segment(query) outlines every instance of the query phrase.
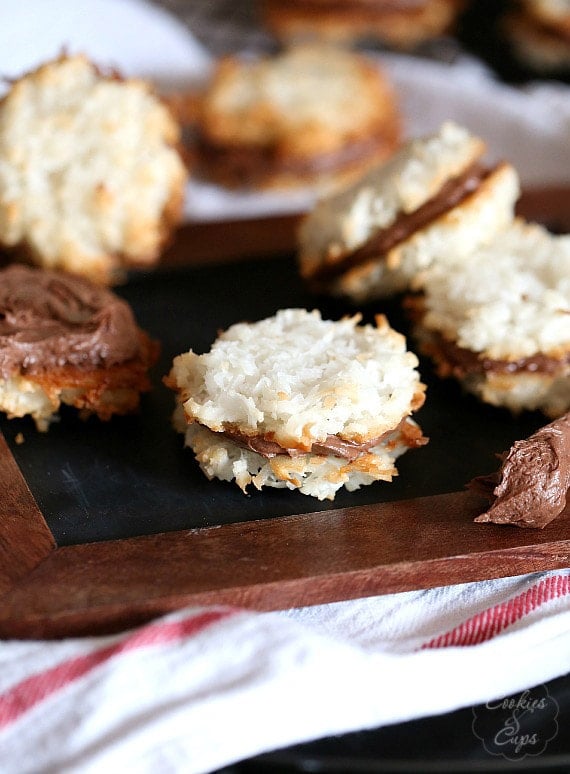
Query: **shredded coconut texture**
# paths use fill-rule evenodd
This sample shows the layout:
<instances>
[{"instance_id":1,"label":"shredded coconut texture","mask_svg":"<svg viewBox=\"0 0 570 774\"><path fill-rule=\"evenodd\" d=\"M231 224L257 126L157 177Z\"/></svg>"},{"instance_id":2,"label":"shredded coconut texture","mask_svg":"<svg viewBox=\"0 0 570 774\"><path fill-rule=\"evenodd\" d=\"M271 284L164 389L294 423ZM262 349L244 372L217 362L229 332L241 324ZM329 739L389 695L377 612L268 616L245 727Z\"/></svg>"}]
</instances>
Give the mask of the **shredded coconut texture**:
<instances>
[{"instance_id":1,"label":"shredded coconut texture","mask_svg":"<svg viewBox=\"0 0 570 774\"><path fill-rule=\"evenodd\" d=\"M422 323L424 328L438 331L459 346L498 360L516 360L538 354L561 358L570 350L570 236L553 236L540 226L517 220L488 246L475 252L471 259L460 264L434 270L427 278L425 303L427 311Z\"/></svg>"},{"instance_id":2,"label":"shredded coconut texture","mask_svg":"<svg viewBox=\"0 0 570 774\"><path fill-rule=\"evenodd\" d=\"M185 167L175 147L179 140L179 127L146 82L102 75L84 56L55 59L16 81L0 104L0 244L22 247L41 265L68 270L104 282L110 281L117 265L150 263L159 257L161 247L180 214L186 177Z\"/></svg>"},{"instance_id":3,"label":"shredded coconut texture","mask_svg":"<svg viewBox=\"0 0 570 774\"><path fill-rule=\"evenodd\" d=\"M310 264L330 254L342 254L353 251L365 243L376 230L387 227L393 223L399 213L412 213L435 195L445 181L457 176L482 155L485 149L484 142L456 124L448 121L436 134L409 142L385 164L373 168L362 180L338 194L322 199L304 221L300 230L300 243L302 259Z\"/></svg>"},{"instance_id":4,"label":"shredded coconut texture","mask_svg":"<svg viewBox=\"0 0 570 774\"><path fill-rule=\"evenodd\" d=\"M319 312L300 309L286 309L269 318L253 324L241 323L232 326L217 339L209 353L198 355L191 351L175 358L170 380L180 395L189 422L196 421L216 432L236 428L248 435L270 434L280 445L307 448L330 435L339 435L345 440L365 441L394 428L404 416L409 415L420 391L416 355L407 351L404 337L390 328L384 318L379 318L379 327L358 325L359 315L338 321L323 320Z\"/></svg>"}]
</instances>

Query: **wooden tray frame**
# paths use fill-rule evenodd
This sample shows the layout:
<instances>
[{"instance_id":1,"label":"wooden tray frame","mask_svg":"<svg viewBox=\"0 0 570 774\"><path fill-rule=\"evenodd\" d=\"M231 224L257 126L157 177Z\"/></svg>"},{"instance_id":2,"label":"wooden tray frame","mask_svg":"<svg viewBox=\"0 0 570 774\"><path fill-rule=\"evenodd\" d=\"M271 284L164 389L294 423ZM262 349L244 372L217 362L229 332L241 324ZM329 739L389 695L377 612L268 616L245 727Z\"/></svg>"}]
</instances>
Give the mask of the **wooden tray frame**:
<instances>
[{"instance_id":1,"label":"wooden tray frame","mask_svg":"<svg viewBox=\"0 0 570 774\"><path fill-rule=\"evenodd\" d=\"M15 638L50 638L108 632L136 625L152 617L188 605L228 604L259 610L279 609L533 572L570 566L570 505L561 516L541 531L473 524L472 519L484 508L484 501L469 491L416 499L147 536L58 548L45 520L5 440L0 433L0 490L4 493L0 506L0 636ZM260 221L187 227L165 258L165 264L181 263L190 254L196 263L281 252L293 248L296 219L284 217ZM521 200L520 213L567 231L570 218L570 189L528 192Z\"/></svg>"}]
</instances>

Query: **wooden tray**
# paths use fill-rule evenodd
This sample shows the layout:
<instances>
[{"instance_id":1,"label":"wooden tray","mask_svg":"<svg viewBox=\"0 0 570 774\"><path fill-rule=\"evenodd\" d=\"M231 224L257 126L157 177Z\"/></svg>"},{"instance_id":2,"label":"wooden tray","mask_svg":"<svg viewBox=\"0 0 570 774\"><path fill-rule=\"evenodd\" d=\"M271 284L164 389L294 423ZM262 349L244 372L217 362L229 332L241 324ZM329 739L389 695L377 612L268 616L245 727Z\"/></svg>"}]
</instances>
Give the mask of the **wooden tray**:
<instances>
[{"instance_id":1,"label":"wooden tray","mask_svg":"<svg viewBox=\"0 0 570 774\"><path fill-rule=\"evenodd\" d=\"M570 509L542 531L472 524L485 503L472 493L460 491L471 476L496 468L495 454L545 421L533 414L516 420L461 395L453 385L432 381L421 423L433 440L428 447L408 453L400 462L401 476L394 484L369 486L352 495L340 493L333 505L279 490L246 498L231 484L206 481L164 419L172 397L158 387L140 418L122 419L101 428L100 423L80 423L72 415L40 438L24 420L3 422L0 437L0 485L5 494L0 505L0 635L6 637L55 637L117 630L185 605L228 604L270 610L570 566ZM343 313L339 305L304 295L290 258L263 258L292 250L295 218L280 218L263 221L186 227L155 276L136 278L121 291L132 301L143 327L164 326L167 343L155 377L158 385L172 355L188 347L209 347L216 318L221 326L243 317L246 308L254 320L291 301L306 305L323 301L329 314ZM528 193L521 202L521 212L558 230L569 230L569 190ZM168 319L169 300L158 309L148 289L176 288L181 309L187 309L188 325L172 326ZM252 309L250 294L253 276L262 288ZM20 448L14 438L22 430L27 440ZM206 282L207 288L191 291L194 282ZM196 341L185 340L186 328L193 330ZM200 269L181 269L189 263L205 265ZM255 255L258 261L234 262Z\"/></svg>"}]
</instances>

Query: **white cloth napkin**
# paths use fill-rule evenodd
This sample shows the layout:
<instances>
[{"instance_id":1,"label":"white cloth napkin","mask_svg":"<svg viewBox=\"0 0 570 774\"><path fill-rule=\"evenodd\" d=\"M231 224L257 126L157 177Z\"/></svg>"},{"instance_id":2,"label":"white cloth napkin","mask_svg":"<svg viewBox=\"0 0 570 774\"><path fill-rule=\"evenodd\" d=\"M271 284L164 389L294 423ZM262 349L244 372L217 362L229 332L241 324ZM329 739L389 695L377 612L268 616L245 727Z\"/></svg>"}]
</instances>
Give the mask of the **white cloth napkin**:
<instances>
[{"instance_id":1,"label":"white cloth napkin","mask_svg":"<svg viewBox=\"0 0 570 774\"><path fill-rule=\"evenodd\" d=\"M275 613L256 613L230 608L190 609L156 620L145 626L117 636L51 642L4 642L0 647L0 770L5 774L56 771L208 772L262 752L315 738L397 722L502 698L570 671L570 570L398 594Z\"/></svg>"}]
</instances>

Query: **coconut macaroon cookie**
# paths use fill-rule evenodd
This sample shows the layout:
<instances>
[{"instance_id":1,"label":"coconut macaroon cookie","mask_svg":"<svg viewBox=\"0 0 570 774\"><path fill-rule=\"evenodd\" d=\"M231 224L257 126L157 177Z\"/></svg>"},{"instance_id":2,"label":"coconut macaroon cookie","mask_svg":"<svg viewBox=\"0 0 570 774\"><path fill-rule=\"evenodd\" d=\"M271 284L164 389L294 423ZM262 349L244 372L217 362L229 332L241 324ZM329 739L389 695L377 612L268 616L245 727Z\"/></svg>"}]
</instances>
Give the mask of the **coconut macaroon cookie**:
<instances>
[{"instance_id":1,"label":"coconut macaroon cookie","mask_svg":"<svg viewBox=\"0 0 570 774\"><path fill-rule=\"evenodd\" d=\"M515 202L519 194L518 176L512 165L501 163L488 167L481 161L486 149L485 143L464 128L448 121L436 134L409 142L387 162L374 168L355 184L343 191L322 199L306 217L299 230L299 260L301 275L317 289L337 295L346 295L357 301L387 296L421 284L423 274L435 261L444 264L463 261L480 244L487 242L512 219Z\"/></svg>"},{"instance_id":2,"label":"coconut macaroon cookie","mask_svg":"<svg viewBox=\"0 0 570 774\"><path fill-rule=\"evenodd\" d=\"M570 0L519 0L503 20L503 30L517 59L523 64L540 73L570 72Z\"/></svg>"},{"instance_id":3,"label":"coconut macaroon cookie","mask_svg":"<svg viewBox=\"0 0 570 774\"><path fill-rule=\"evenodd\" d=\"M150 389L148 369L157 360L158 346L137 325L129 305L110 291L81 278L65 273L17 265L13 265L0 272L0 411L6 412L10 418L31 415L40 431L45 431L55 418L62 403L77 407L84 417L94 414L105 421L115 414L130 413L138 408L141 393Z\"/></svg>"},{"instance_id":4,"label":"coconut macaroon cookie","mask_svg":"<svg viewBox=\"0 0 570 774\"><path fill-rule=\"evenodd\" d=\"M261 18L276 37L283 41L322 39L339 43L350 43L372 39L395 48L410 49L426 41L451 32L459 14L465 5L465 0L302 0L260 0Z\"/></svg>"},{"instance_id":5,"label":"coconut macaroon cookie","mask_svg":"<svg viewBox=\"0 0 570 774\"><path fill-rule=\"evenodd\" d=\"M540 226L517 220L488 246L479 250L465 264L435 269L426 282L418 333L422 350L433 357L440 375L457 377L465 388L490 404L506 407L514 412L539 409L552 418L570 410L570 236L553 236Z\"/></svg>"},{"instance_id":6,"label":"coconut macaroon cookie","mask_svg":"<svg viewBox=\"0 0 570 774\"><path fill-rule=\"evenodd\" d=\"M220 60L211 80L203 94L197 118L197 146L198 168L203 176L230 188L285 188L308 185L328 187L352 179L372 162L386 159L400 143L400 116L394 93L386 77L376 64L356 53L326 46L305 45L292 48L276 55L247 59L233 55Z\"/></svg>"},{"instance_id":7,"label":"coconut macaroon cookie","mask_svg":"<svg viewBox=\"0 0 570 774\"><path fill-rule=\"evenodd\" d=\"M166 383L176 391L179 408L178 424L208 479L234 480L245 493L248 485L295 489L319 499L332 499L342 485L351 491L375 481L390 481L396 474L395 459L409 448L427 443L418 426L409 416L424 402L424 385L420 384L415 354L406 351L405 337L391 329L385 318L378 316L376 326L359 324L360 316L335 321L323 320L319 312L288 308L258 323L236 323L219 336L208 353L200 355L190 351L175 358Z\"/></svg>"},{"instance_id":8,"label":"coconut macaroon cookie","mask_svg":"<svg viewBox=\"0 0 570 774\"><path fill-rule=\"evenodd\" d=\"M44 268L62 269L106 284L116 280L124 267L154 264L181 214L187 172L177 149L180 127L146 82L132 79L123 80L115 74L105 75L83 55L59 57L15 81L0 103L0 246L14 248Z\"/></svg>"}]
</instances>

